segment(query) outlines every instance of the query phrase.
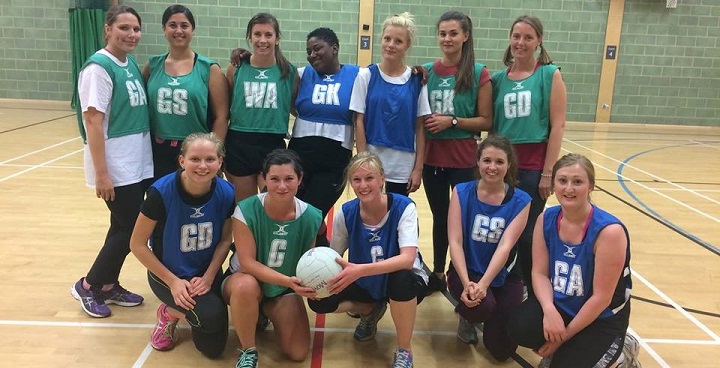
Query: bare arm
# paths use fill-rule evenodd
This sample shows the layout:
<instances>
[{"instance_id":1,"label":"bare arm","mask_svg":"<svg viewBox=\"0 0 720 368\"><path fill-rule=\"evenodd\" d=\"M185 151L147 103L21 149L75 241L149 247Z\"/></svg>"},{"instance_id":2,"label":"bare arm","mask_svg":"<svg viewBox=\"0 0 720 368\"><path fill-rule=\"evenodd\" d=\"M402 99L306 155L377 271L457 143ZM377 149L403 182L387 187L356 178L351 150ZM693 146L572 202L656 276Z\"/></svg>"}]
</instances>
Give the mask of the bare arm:
<instances>
[{"instance_id":1,"label":"bare arm","mask_svg":"<svg viewBox=\"0 0 720 368\"><path fill-rule=\"evenodd\" d=\"M592 281L593 292L567 327L568 338L572 337L597 319L601 312L610 305L618 280L623 272L628 244L625 231L620 224L613 224L604 228L599 234L594 247L595 259L595 270Z\"/></svg>"},{"instance_id":2,"label":"bare arm","mask_svg":"<svg viewBox=\"0 0 720 368\"><path fill-rule=\"evenodd\" d=\"M566 122L567 96L566 87L562 78L560 71L556 70L553 76L552 87L552 92L550 98L550 131L548 139L548 144L544 162L541 180L539 185L540 195L546 200L551 193L551 180L550 175L552 172L552 168L559 156Z\"/></svg>"},{"instance_id":3,"label":"bare arm","mask_svg":"<svg viewBox=\"0 0 720 368\"><path fill-rule=\"evenodd\" d=\"M355 132L356 148L358 153L363 152L367 150L367 142L365 132L364 122L364 118L365 114L361 113L355 113Z\"/></svg>"},{"instance_id":4,"label":"bare arm","mask_svg":"<svg viewBox=\"0 0 720 368\"><path fill-rule=\"evenodd\" d=\"M411 193L416 191L421 186L423 168L425 155L425 143L426 139L424 129L424 117L419 117L416 119L415 136L415 163L408 182L408 191Z\"/></svg>"},{"instance_id":5,"label":"bare arm","mask_svg":"<svg viewBox=\"0 0 720 368\"><path fill-rule=\"evenodd\" d=\"M157 224L157 222L140 213L137 219L130 241L130 249L137 259L153 274L159 277L165 284L170 285L179 278L175 275L163 264L159 260L148 246L148 242Z\"/></svg>"},{"instance_id":6,"label":"bare arm","mask_svg":"<svg viewBox=\"0 0 720 368\"><path fill-rule=\"evenodd\" d=\"M453 190L449 205L447 222L448 232L448 237L450 256L452 264L463 286L464 290L470 281L467 269L467 265L463 247L462 220L461 209L456 186Z\"/></svg>"},{"instance_id":7,"label":"bare arm","mask_svg":"<svg viewBox=\"0 0 720 368\"><path fill-rule=\"evenodd\" d=\"M512 221L506 228L496 250L493 255L485 273L478 283L481 289L485 290L489 287L493 280L504 266L512 249L522 233L526 225L529 213L530 203L523 208L523 209Z\"/></svg>"},{"instance_id":8,"label":"bare arm","mask_svg":"<svg viewBox=\"0 0 720 368\"><path fill-rule=\"evenodd\" d=\"M229 89L228 80L225 76L220 68L217 64L213 64L210 68L209 86L208 84L210 104L212 105L215 118L212 125L212 130L219 139L220 141L224 142L228 130L229 110Z\"/></svg>"}]
</instances>

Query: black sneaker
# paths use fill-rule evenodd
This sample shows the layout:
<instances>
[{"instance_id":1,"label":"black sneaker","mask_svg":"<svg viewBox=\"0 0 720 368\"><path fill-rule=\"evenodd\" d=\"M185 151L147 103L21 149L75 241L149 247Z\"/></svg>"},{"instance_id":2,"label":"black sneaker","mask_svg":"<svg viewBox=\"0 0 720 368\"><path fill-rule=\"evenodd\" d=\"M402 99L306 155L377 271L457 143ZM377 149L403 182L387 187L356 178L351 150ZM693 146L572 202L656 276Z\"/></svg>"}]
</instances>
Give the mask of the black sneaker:
<instances>
[{"instance_id":1,"label":"black sneaker","mask_svg":"<svg viewBox=\"0 0 720 368\"><path fill-rule=\"evenodd\" d=\"M428 283L427 294L429 295L437 291L443 291L447 289L447 282L445 277L441 278L437 276L434 272L430 274Z\"/></svg>"}]
</instances>

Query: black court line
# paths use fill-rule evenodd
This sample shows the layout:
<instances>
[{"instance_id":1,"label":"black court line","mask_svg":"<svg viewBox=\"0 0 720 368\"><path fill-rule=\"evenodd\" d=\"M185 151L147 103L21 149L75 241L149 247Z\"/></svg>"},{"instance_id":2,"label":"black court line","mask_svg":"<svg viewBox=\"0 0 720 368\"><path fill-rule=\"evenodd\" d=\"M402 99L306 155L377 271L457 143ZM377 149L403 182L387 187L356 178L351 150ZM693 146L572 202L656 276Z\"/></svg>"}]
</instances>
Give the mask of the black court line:
<instances>
[{"instance_id":1,"label":"black court line","mask_svg":"<svg viewBox=\"0 0 720 368\"><path fill-rule=\"evenodd\" d=\"M30 127L39 125L65 118L77 115L75 114L69 114L71 115L62 116L43 121L38 122L29 124L27 125L14 128L3 131L0 131L0 134L2 134L18 130L24 129Z\"/></svg>"},{"instance_id":2,"label":"black court line","mask_svg":"<svg viewBox=\"0 0 720 368\"><path fill-rule=\"evenodd\" d=\"M599 186L595 185L597 189L606 194L641 213L647 217L661 224L672 231L682 236L696 244L708 250L716 255L720 256L720 249L717 248L709 244L704 243L686 232L680 230L674 226L663 219L657 217L631 203L608 191Z\"/></svg>"},{"instance_id":3,"label":"black court line","mask_svg":"<svg viewBox=\"0 0 720 368\"><path fill-rule=\"evenodd\" d=\"M664 307L671 308L675 309L673 306L667 303L647 298L641 297L635 295L631 295L631 298L640 301ZM691 313L703 315L716 318L720 318L720 314L696 309L688 308L681 306L682 309L686 311Z\"/></svg>"}]
</instances>

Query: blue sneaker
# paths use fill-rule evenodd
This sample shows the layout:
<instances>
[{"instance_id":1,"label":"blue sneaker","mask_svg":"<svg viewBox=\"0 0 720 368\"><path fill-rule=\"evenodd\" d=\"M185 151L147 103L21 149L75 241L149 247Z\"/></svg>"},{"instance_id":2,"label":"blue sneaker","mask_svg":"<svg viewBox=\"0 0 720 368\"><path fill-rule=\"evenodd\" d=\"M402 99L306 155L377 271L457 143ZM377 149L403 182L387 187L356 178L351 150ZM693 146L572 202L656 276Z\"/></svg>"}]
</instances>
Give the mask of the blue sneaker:
<instances>
[{"instance_id":1,"label":"blue sneaker","mask_svg":"<svg viewBox=\"0 0 720 368\"><path fill-rule=\"evenodd\" d=\"M236 368L257 368L259 359L257 350L253 347L243 350L240 355L236 364Z\"/></svg>"},{"instance_id":2,"label":"blue sneaker","mask_svg":"<svg viewBox=\"0 0 720 368\"><path fill-rule=\"evenodd\" d=\"M397 348L394 353L394 359L391 368L413 368L413 360L411 352L401 348Z\"/></svg>"},{"instance_id":3,"label":"blue sneaker","mask_svg":"<svg viewBox=\"0 0 720 368\"><path fill-rule=\"evenodd\" d=\"M90 317L101 318L109 317L111 315L111 311L107 306L101 292L89 290L85 290L83 286L84 277L78 280L73 286L70 291L72 296L79 301L82 308Z\"/></svg>"},{"instance_id":4,"label":"blue sneaker","mask_svg":"<svg viewBox=\"0 0 720 368\"><path fill-rule=\"evenodd\" d=\"M143 297L137 294L130 292L122 287L119 282L114 284L113 288L108 291L103 292L103 296L106 304L114 304L126 307L130 307L137 306L143 303L144 299Z\"/></svg>"},{"instance_id":5,"label":"blue sneaker","mask_svg":"<svg viewBox=\"0 0 720 368\"><path fill-rule=\"evenodd\" d=\"M377 331L377 325L379 321L385 313L387 308L387 304L385 300L378 302L372 312L367 316L361 316L360 321L354 333L354 339L358 341L367 341L373 338Z\"/></svg>"}]
</instances>

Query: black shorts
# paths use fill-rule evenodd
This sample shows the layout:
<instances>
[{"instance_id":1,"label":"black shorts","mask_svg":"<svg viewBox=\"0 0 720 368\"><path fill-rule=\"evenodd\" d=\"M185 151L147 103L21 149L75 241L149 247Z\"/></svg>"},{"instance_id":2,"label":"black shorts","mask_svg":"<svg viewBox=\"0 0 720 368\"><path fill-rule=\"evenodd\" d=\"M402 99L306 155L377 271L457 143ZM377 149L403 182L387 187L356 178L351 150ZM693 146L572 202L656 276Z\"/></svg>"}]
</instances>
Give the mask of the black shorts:
<instances>
[{"instance_id":1,"label":"black shorts","mask_svg":"<svg viewBox=\"0 0 720 368\"><path fill-rule=\"evenodd\" d=\"M226 149L225 169L231 175L240 177L258 174L262 171L263 163L268 153L275 149L282 149L286 148L285 135L281 134L263 133L250 133L228 130L225 143Z\"/></svg>"}]
</instances>

